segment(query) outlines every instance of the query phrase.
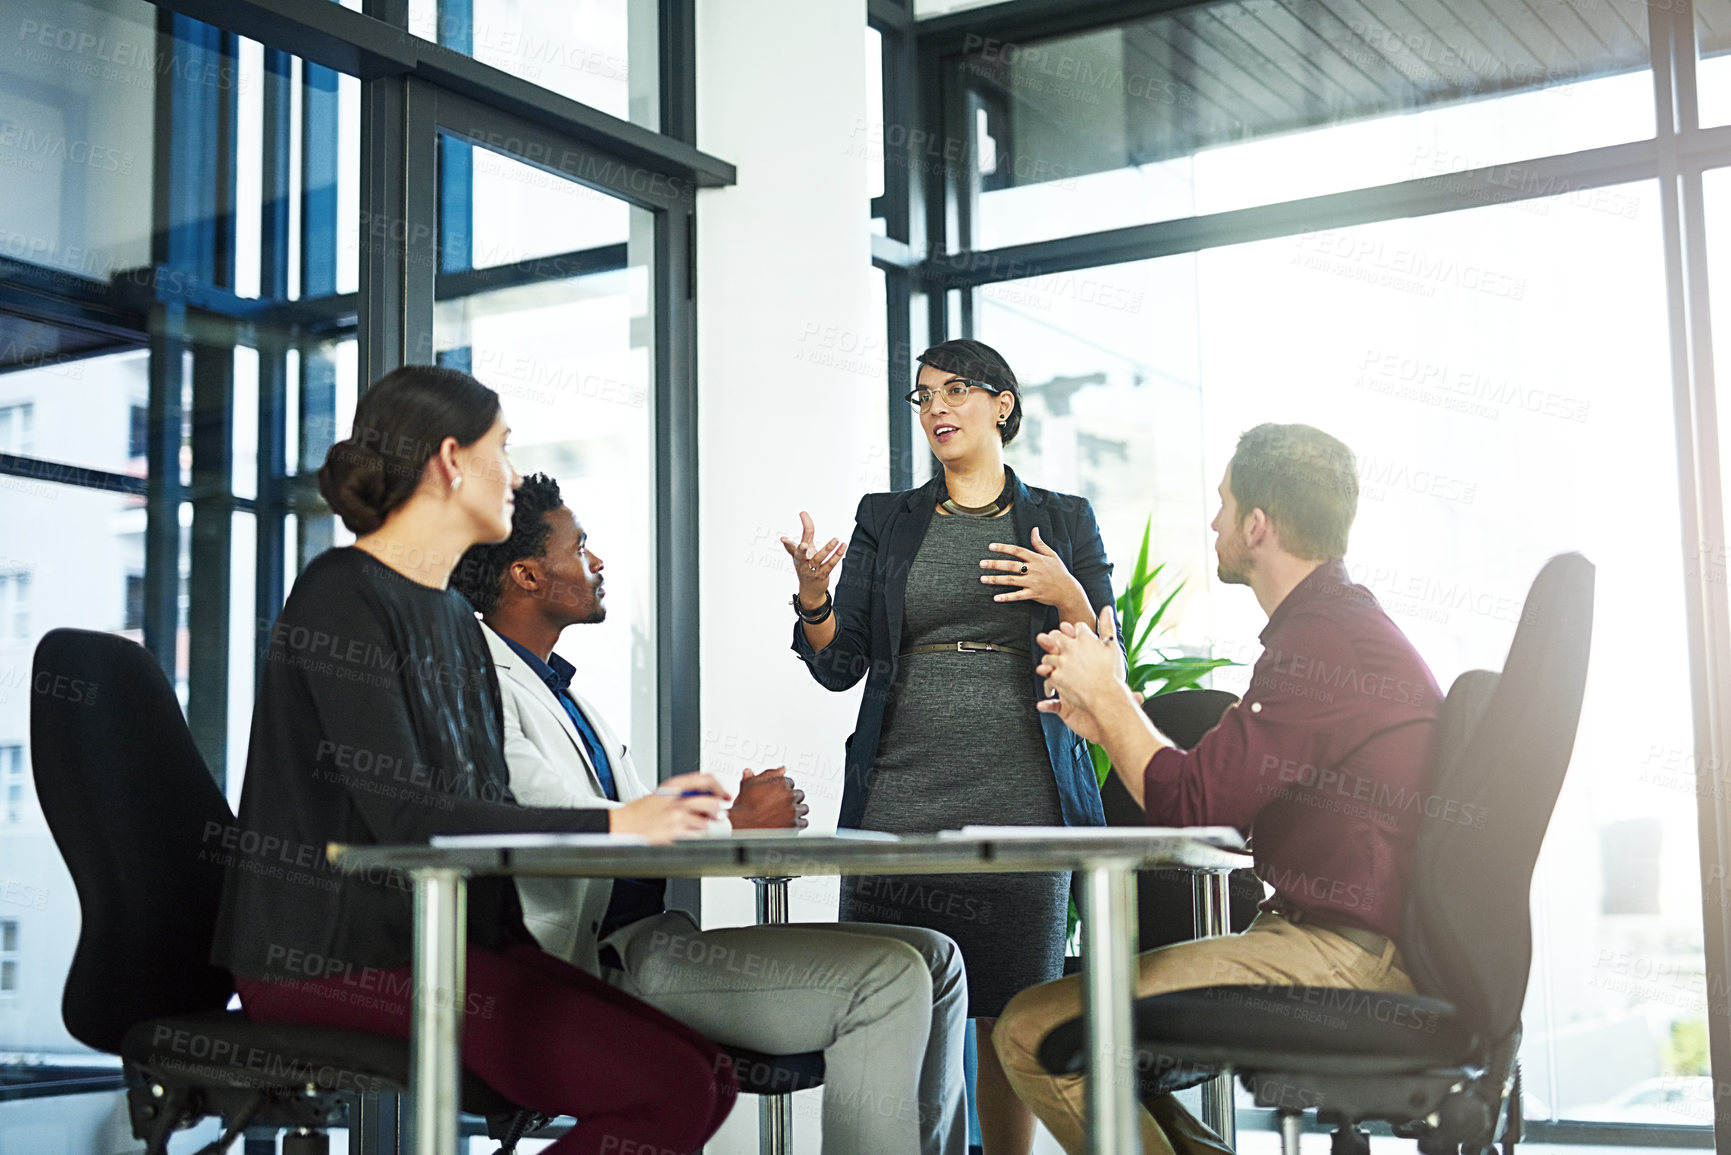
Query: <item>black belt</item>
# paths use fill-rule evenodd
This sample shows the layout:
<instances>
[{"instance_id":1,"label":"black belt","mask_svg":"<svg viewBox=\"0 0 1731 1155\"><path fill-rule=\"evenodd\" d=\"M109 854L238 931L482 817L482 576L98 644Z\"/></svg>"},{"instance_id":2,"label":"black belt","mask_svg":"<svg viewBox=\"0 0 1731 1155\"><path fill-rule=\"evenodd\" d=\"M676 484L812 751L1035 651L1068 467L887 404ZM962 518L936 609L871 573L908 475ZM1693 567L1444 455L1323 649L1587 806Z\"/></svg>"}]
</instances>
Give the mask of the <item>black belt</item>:
<instances>
[{"instance_id":1,"label":"black belt","mask_svg":"<svg viewBox=\"0 0 1731 1155\"><path fill-rule=\"evenodd\" d=\"M983 642L961 641L952 643L939 643L918 645L902 650L899 656L904 657L917 654L948 652L975 653L981 652L1002 653L1026 659L1030 656L1027 651L1005 645Z\"/></svg>"},{"instance_id":2,"label":"black belt","mask_svg":"<svg viewBox=\"0 0 1731 1155\"><path fill-rule=\"evenodd\" d=\"M1379 958L1391 940L1383 934L1360 927L1320 920L1300 909L1284 904L1279 904L1273 910L1295 925L1308 925L1342 937ZM1405 971L1405 963L1397 944L1391 962L1392 966Z\"/></svg>"}]
</instances>

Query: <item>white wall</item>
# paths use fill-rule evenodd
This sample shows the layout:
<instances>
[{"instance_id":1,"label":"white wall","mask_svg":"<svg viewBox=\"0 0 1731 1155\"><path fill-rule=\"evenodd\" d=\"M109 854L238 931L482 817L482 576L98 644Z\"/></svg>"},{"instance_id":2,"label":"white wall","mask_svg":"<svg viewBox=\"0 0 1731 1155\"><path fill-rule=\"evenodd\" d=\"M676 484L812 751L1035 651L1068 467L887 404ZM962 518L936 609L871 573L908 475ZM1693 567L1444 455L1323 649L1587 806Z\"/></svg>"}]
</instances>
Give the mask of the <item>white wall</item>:
<instances>
[{"instance_id":1,"label":"white wall","mask_svg":"<svg viewBox=\"0 0 1731 1155\"><path fill-rule=\"evenodd\" d=\"M810 510L822 535L848 538L857 501L882 466L887 426L882 349L877 347L875 371L847 351L881 329L884 304L871 276L864 149L854 148L866 98L862 45L866 18L863 0L704 0L698 6L699 147L738 166L737 185L698 194L702 696L704 768L733 777L740 769L785 764L809 795L814 826L833 826L839 807L843 743L852 728L860 691L831 695L816 684L790 650L794 573L777 537L797 533L800 509ZM705 882L705 923L744 924L753 919L748 883ZM755 1152L756 1101L746 1097L709 1151ZM835 918L835 882L795 884L793 918ZM796 1150L817 1151L816 1091L796 1103Z\"/></svg>"}]
</instances>

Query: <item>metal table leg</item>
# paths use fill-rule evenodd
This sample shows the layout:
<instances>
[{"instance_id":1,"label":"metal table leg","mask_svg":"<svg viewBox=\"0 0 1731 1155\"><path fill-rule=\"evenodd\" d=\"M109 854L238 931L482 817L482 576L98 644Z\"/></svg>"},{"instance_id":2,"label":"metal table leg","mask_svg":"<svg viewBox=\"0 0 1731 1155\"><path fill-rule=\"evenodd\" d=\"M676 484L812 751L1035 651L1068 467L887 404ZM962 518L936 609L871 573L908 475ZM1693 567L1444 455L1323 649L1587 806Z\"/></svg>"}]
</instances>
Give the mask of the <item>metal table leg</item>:
<instances>
[{"instance_id":1,"label":"metal table leg","mask_svg":"<svg viewBox=\"0 0 1731 1155\"><path fill-rule=\"evenodd\" d=\"M420 1155L459 1155L461 1007L465 999L466 879L463 873L452 869L430 869L411 872L414 885L414 943L412 966L411 1078L413 1136L408 1149Z\"/></svg>"},{"instance_id":2,"label":"metal table leg","mask_svg":"<svg viewBox=\"0 0 1731 1155\"><path fill-rule=\"evenodd\" d=\"M756 920L758 924L786 924L789 920L789 877L766 877L752 877L756 893Z\"/></svg>"},{"instance_id":3,"label":"metal table leg","mask_svg":"<svg viewBox=\"0 0 1731 1155\"><path fill-rule=\"evenodd\" d=\"M792 1103L790 1094L759 1095L759 1155L787 1155L791 1142ZM756 890L756 920L758 924L786 924L789 920L788 877L756 877L751 879Z\"/></svg>"},{"instance_id":4,"label":"metal table leg","mask_svg":"<svg viewBox=\"0 0 1731 1155\"><path fill-rule=\"evenodd\" d=\"M1113 863L1092 865L1085 873L1085 908L1083 920L1083 997L1089 1058L1085 1112L1091 1155L1140 1155L1139 1112L1134 1079L1134 1045L1131 1010L1135 953L1132 937L1136 921L1136 883L1131 864Z\"/></svg>"},{"instance_id":5,"label":"metal table leg","mask_svg":"<svg viewBox=\"0 0 1731 1155\"><path fill-rule=\"evenodd\" d=\"M1225 873L1195 873L1192 878L1197 938L1212 937L1230 933L1230 902L1229 875ZM1201 1121L1218 1135L1228 1147L1236 1148L1234 1076L1228 1069L1204 1084L1201 1089Z\"/></svg>"}]
</instances>

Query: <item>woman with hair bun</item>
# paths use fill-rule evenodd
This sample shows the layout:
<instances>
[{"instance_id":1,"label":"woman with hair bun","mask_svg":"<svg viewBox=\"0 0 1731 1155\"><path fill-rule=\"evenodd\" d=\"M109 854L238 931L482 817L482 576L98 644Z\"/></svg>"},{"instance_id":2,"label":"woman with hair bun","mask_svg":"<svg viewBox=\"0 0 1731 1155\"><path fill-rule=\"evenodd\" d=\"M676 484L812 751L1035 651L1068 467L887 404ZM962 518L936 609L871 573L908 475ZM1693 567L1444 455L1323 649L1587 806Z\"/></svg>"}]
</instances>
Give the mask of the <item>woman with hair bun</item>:
<instances>
[{"instance_id":1,"label":"woman with hair bun","mask_svg":"<svg viewBox=\"0 0 1731 1155\"><path fill-rule=\"evenodd\" d=\"M1088 501L1027 485L1004 463L1003 447L1016 436L1022 413L1017 377L995 348L960 338L924 351L915 389L908 395L941 471L911 492L867 494L859 504L852 540L816 546L814 522L803 511L801 539L782 538L797 573L793 647L823 687L840 692L867 678L855 731L848 741L840 826L910 834L974 825L1103 825L1102 803L1086 745L1055 717L1035 710L1041 692L1035 636L1066 621L1092 623L1113 600L1109 563ZM979 1033L977 1107L985 1155L1026 1155L1033 1141L1033 1117L1011 1089L988 1041L994 1021L1013 994L1062 974L1069 874L844 878L840 919L927 927L948 935L962 947L970 1011ZM846 555L832 602L828 579Z\"/></svg>"},{"instance_id":2,"label":"woman with hair bun","mask_svg":"<svg viewBox=\"0 0 1731 1155\"><path fill-rule=\"evenodd\" d=\"M670 780L674 789L613 811L521 808L511 796L503 752L500 692L485 640L468 604L447 582L465 549L508 537L517 476L506 454L507 430L496 393L455 369L413 366L383 376L358 402L352 436L332 447L319 474L320 491L358 540L311 560L272 625L262 658L240 811L241 845L278 846L282 861L238 862L228 872L212 959L233 973L246 1015L256 1021L318 1025L407 1037L410 1023L411 890L402 876L343 875L323 862L326 843L415 843L439 834L626 831L660 842L705 829L727 797L718 781L697 773ZM625 1150L697 1152L720 1125L737 1095L734 1077L716 1047L684 1026L539 949L525 929L512 880L480 877L469 884L467 986L462 1042L464 1064L493 1089L537 1113L577 1116L577 1125L547 1150L573 1155Z\"/></svg>"}]
</instances>

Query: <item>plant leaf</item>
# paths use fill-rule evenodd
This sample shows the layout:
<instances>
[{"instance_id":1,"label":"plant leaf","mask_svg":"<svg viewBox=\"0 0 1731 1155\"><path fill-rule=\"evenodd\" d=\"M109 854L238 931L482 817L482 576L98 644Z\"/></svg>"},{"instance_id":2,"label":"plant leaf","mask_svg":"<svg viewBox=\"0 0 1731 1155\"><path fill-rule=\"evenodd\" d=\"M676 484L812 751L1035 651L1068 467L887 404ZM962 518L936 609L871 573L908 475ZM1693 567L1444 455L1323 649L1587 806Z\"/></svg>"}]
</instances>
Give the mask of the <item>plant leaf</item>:
<instances>
[{"instance_id":1,"label":"plant leaf","mask_svg":"<svg viewBox=\"0 0 1731 1155\"><path fill-rule=\"evenodd\" d=\"M1111 765L1109 757L1103 747L1097 744L1089 743L1090 756L1097 781L1097 785L1102 786L1111 772Z\"/></svg>"}]
</instances>

